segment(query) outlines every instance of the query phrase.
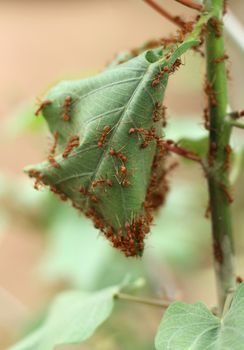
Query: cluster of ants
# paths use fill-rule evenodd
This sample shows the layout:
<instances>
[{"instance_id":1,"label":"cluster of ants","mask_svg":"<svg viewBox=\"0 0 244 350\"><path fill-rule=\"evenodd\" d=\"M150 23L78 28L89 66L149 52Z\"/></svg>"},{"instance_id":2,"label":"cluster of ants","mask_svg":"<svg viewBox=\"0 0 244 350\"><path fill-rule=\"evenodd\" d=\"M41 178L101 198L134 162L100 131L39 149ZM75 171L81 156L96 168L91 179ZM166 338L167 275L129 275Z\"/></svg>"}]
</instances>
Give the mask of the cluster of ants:
<instances>
[{"instance_id":1,"label":"cluster of ants","mask_svg":"<svg viewBox=\"0 0 244 350\"><path fill-rule=\"evenodd\" d=\"M99 217L93 208L91 208L84 214L93 221L95 228L99 229L106 237L110 241L114 247L118 249L124 253L126 257L137 256L142 254L144 247L144 239L146 235L149 231L149 227L152 217L146 216L142 216L133 219L131 223L125 223L124 227L117 230L113 229L112 227L105 224L103 219Z\"/></svg>"},{"instance_id":2,"label":"cluster of ants","mask_svg":"<svg viewBox=\"0 0 244 350\"><path fill-rule=\"evenodd\" d=\"M152 81L151 85L153 88L159 85L161 79L165 73L169 74L173 73L180 67L182 63L180 59L176 59L176 60L172 66L170 67L167 65L166 65L161 69L159 73L157 73L157 74ZM167 60L170 56L170 54L167 54L165 58Z\"/></svg>"}]
</instances>

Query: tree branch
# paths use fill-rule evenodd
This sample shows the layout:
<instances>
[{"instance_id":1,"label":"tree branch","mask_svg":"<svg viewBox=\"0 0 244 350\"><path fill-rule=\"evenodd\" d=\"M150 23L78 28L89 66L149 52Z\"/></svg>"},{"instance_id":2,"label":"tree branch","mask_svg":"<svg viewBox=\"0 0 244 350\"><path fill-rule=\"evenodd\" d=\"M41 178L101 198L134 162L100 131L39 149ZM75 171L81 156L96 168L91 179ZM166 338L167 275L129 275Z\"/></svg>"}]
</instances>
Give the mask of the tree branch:
<instances>
[{"instance_id":1,"label":"tree branch","mask_svg":"<svg viewBox=\"0 0 244 350\"><path fill-rule=\"evenodd\" d=\"M203 10L203 6L200 4L195 3L194 1L188 0L174 0L178 2L178 3L182 3L181 4L190 8L198 11L202 11Z\"/></svg>"},{"instance_id":2,"label":"tree branch","mask_svg":"<svg viewBox=\"0 0 244 350\"><path fill-rule=\"evenodd\" d=\"M181 28L184 28L185 23L184 22L184 21L179 18L181 17L176 16L172 16L169 12L159 5L153 0L142 0L150 6L156 11L164 17L176 25Z\"/></svg>"}]
</instances>

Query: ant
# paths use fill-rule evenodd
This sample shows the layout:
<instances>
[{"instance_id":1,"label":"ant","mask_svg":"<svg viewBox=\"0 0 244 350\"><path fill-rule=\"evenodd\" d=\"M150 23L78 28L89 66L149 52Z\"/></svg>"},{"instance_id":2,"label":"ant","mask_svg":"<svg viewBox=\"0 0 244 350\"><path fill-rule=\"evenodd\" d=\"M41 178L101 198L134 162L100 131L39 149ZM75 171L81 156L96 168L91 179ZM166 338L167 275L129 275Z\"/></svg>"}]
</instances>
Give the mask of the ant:
<instances>
[{"instance_id":1,"label":"ant","mask_svg":"<svg viewBox=\"0 0 244 350\"><path fill-rule=\"evenodd\" d=\"M128 176L128 172L126 167L123 165L121 166L120 166L119 170L121 174L125 176L126 178Z\"/></svg>"},{"instance_id":2,"label":"ant","mask_svg":"<svg viewBox=\"0 0 244 350\"><path fill-rule=\"evenodd\" d=\"M70 120L70 116L69 116L72 99L71 96L66 96L65 98L64 107L64 111L63 120L66 121Z\"/></svg>"},{"instance_id":3,"label":"ant","mask_svg":"<svg viewBox=\"0 0 244 350\"><path fill-rule=\"evenodd\" d=\"M221 183L220 186L229 204L231 204L234 200L227 187L224 183Z\"/></svg>"},{"instance_id":4,"label":"ant","mask_svg":"<svg viewBox=\"0 0 244 350\"><path fill-rule=\"evenodd\" d=\"M51 148L49 154L54 156L56 151L57 146L58 138L59 135L57 131L56 130L53 134L54 140L53 146Z\"/></svg>"},{"instance_id":5,"label":"ant","mask_svg":"<svg viewBox=\"0 0 244 350\"><path fill-rule=\"evenodd\" d=\"M104 142L111 129L110 126L106 126L103 128L103 132L100 138L99 137L98 146L100 148L102 148L104 144Z\"/></svg>"},{"instance_id":6,"label":"ant","mask_svg":"<svg viewBox=\"0 0 244 350\"><path fill-rule=\"evenodd\" d=\"M169 72L169 66L165 65L155 77L152 82L151 85L152 87L156 87L158 84L159 86L160 80L162 78L163 74Z\"/></svg>"},{"instance_id":7,"label":"ant","mask_svg":"<svg viewBox=\"0 0 244 350\"><path fill-rule=\"evenodd\" d=\"M79 146L79 136L72 136L69 141L64 150L62 156L63 158L67 158L70 153L71 153L74 148Z\"/></svg>"},{"instance_id":8,"label":"ant","mask_svg":"<svg viewBox=\"0 0 244 350\"><path fill-rule=\"evenodd\" d=\"M208 108L204 108L203 112L204 114L203 113L204 121L204 126L206 130L210 130L210 126L209 115Z\"/></svg>"},{"instance_id":9,"label":"ant","mask_svg":"<svg viewBox=\"0 0 244 350\"><path fill-rule=\"evenodd\" d=\"M116 152L112 147L109 152L110 155L115 157L119 159L124 162L127 162L128 158L120 152Z\"/></svg>"},{"instance_id":10,"label":"ant","mask_svg":"<svg viewBox=\"0 0 244 350\"><path fill-rule=\"evenodd\" d=\"M227 54L223 54L225 55L218 57L214 59L213 58L213 62L217 64L218 63L220 63L224 61L225 60L229 59L229 56Z\"/></svg>"},{"instance_id":11,"label":"ant","mask_svg":"<svg viewBox=\"0 0 244 350\"><path fill-rule=\"evenodd\" d=\"M38 108L35 112L35 116L38 116L43 110L46 106L51 104L51 101L50 100L46 100L42 101L42 102L38 100L38 104L39 106Z\"/></svg>"},{"instance_id":12,"label":"ant","mask_svg":"<svg viewBox=\"0 0 244 350\"><path fill-rule=\"evenodd\" d=\"M112 180L108 180L102 179L104 180L96 180L92 181L91 186L92 184L93 189L94 188L99 184L101 184L108 185L110 187L112 187L113 183L112 184Z\"/></svg>"},{"instance_id":13,"label":"ant","mask_svg":"<svg viewBox=\"0 0 244 350\"><path fill-rule=\"evenodd\" d=\"M159 102L156 102L154 107L153 116L153 122L158 122L161 118L162 120L162 127L166 127L167 123L166 118L166 111L167 107L163 105Z\"/></svg>"},{"instance_id":14,"label":"ant","mask_svg":"<svg viewBox=\"0 0 244 350\"><path fill-rule=\"evenodd\" d=\"M56 186L52 185L50 185L50 188L51 192L52 192L57 195L58 195L61 200L63 201L67 201L68 197L65 193L61 192Z\"/></svg>"},{"instance_id":15,"label":"ant","mask_svg":"<svg viewBox=\"0 0 244 350\"><path fill-rule=\"evenodd\" d=\"M44 176L41 172L35 169L31 169L28 174L30 178L34 177L35 179L34 185L34 189L39 190L40 186L43 184L42 181L42 180Z\"/></svg>"},{"instance_id":16,"label":"ant","mask_svg":"<svg viewBox=\"0 0 244 350\"><path fill-rule=\"evenodd\" d=\"M52 154L51 153L48 157L48 160L49 162L53 167L58 169L59 167L60 169L60 164L57 163L59 162L57 162Z\"/></svg>"},{"instance_id":17,"label":"ant","mask_svg":"<svg viewBox=\"0 0 244 350\"><path fill-rule=\"evenodd\" d=\"M224 164L224 169L228 171L230 167L231 157L232 149L230 145L228 144L226 144L224 148L225 150L226 156Z\"/></svg>"},{"instance_id":18,"label":"ant","mask_svg":"<svg viewBox=\"0 0 244 350\"><path fill-rule=\"evenodd\" d=\"M129 131L130 136L132 134L138 133L143 134L144 138L144 140L141 144L140 147L142 148L146 148L149 144L149 142L153 140L157 140L158 138L155 133L155 128L152 128L148 130L141 128L130 128Z\"/></svg>"},{"instance_id":19,"label":"ant","mask_svg":"<svg viewBox=\"0 0 244 350\"><path fill-rule=\"evenodd\" d=\"M215 142L211 142L210 144L209 151L208 160L209 166L213 166L214 163L217 150L217 144Z\"/></svg>"},{"instance_id":20,"label":"ant","mask_svg":"<svg viewBox=\"0 0 244 350\"><path fill-rule=\"evenodd\" d=\"M177 70L178 70L178 69L182 64L181 58L180 60L179 58L177 59L176 60L170 69L170 71L168 72L173 73Z\"/></svg>"},{"instance_id":21,"label":"ant","mask_svg":"<svg viewBox=\"0 0 244 350\"><path fill-rule=\"evenodd\" d=\"M129 183L128 179L125 178L121 183L122 186L124 187L128 187L130 185L130 181Z\"/></svg>"},{"instance_id":22,"label":"ant","mask_svg":"<svg viewBox=\"0 0 244 350\"><path fill-rule=\"evenodd\" d=\"M216 37L218 38L222 36L222 26L220 21L216 17L212 17L209 22L213 29Z\"/></svg>"},{"instance_id":23,"label":"ant","mask_svg":"<svg viewBox=\"0 0 244 350\"><path fill-rule=\"evenodd\" d=\"M208 96L211 106L215 107L216 105L217 107L217 101L215 93L213 89L213 88L212 84L208 81L206 80L205 82L204 91L207 96Z\"/></svg>"},{"instance_id":24,"label":"ant","mask_svg":"<svg viewBox=\"0 0 244 350\"><path fill-rule=\"evenodd\" d=\"M94 203L98 203L98 198L89 192L85 187L81 186L79 190L80 193L86 196Z\"/></svg>"}]
</instances>

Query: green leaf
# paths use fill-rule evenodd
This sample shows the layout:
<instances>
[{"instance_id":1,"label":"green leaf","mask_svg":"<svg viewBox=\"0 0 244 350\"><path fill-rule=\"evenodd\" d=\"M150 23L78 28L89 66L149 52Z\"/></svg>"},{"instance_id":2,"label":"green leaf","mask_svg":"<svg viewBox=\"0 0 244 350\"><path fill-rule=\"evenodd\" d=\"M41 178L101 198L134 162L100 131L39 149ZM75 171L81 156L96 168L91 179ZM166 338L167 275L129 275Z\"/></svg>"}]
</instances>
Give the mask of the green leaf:
<instances>
[{"instance_id":1,"label":"green leaf","mask_svg":"<svg viewBox=\"0 0 244 350\"><path fill-rule=\"evenodd\" d=\"M180 302L176 302L171 305L166 312L161 322L155 341L156 350L225 350L229 349L234 350L238 350L242 349L244 342L244 292L244 283L241 283L235 293L230 308L226 313L222 319L220 319L212 314L204 304L200 302L190 305Z\"/></svg>"},{"instance_id":2,"label":"green leaf","mask_svg":"<svg viewBox=\"0 0 244 350\"><path fill-rule=\"evenodd\" d=\"M161 106L169 74L179 67L179 57L190 48L200 43L199 38L202 27L211 14L202 16L191 33L181 45L160 49L150 50L122 64L113 66L97 76L79 81L64 82L52 89L43 102L41 109L51 131L55 136L55 144L47 162L26 169L30 176L36 178L35 188L41 183L46 185L64 200L69 199L75 208L85 213L113 244L117 248L124 252L126 256L142 255L144 247L144 239L149 230L153 210L163 203L167 187L165 183L163 164L162 137Z\"/></svg>"},{"instance_id":3,"label":"green leaf","mask_svg":"<svg viewBox=\"0 0 244 350\"><path fill-rule=\"evenodd\" d=\"M81 343L91 337L95 331L111 314L114 304L114 297L120 289L117 285L94 293L86 293L75 291L65 292L58 296L51 306L49 314L45 322L41 327L11 348L10 350L52 350L55 346L63 344Z\"/></svg>"}]
</instances>

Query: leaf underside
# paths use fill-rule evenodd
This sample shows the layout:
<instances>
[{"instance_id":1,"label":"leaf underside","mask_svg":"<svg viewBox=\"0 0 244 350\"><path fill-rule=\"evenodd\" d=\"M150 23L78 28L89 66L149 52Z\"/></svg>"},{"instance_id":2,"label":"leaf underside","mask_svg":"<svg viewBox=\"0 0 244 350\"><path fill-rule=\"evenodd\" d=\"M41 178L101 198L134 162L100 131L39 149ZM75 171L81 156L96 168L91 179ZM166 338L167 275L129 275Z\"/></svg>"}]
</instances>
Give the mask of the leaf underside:
<instances>
[{"instance_id":1,"label":"leaf underside","mask_svg":"<svg viewBox=\"0 0 244 350\"><path fill-rule=\"evenodd\" d=\"M179 55L189 47L189 42L185 47L163 52L158 49L145 52L139 56L125 63L111 67L97 76L82 80L61 82L47 94L46 99L41 107L43 114L55 139L56 146L52 150L47 161L35 166L30 166L26 170L30 176L36 178L35 188L42 184L46 185L63 200L69 199L73 206L93 220L95 227L101 230L114 246L124 252L126 256L142 255L144 247L144 239L149 230L153 210L163 203L167 187L163 165L164 153L160 144L162 133L162 103L169 73L173 71Z\"/></svg>"},{"instance_id":2,"label":"leaf underside","mask_svg":"<svg viewBox=\"0 0 244 350\"><path fill-rule=\"evenodd\" d=\"M190 305L180 302L176 302L171 305L166 312L161 322L155 341L156 350L239 350L243 349L244 339L244 312L244 283L242 283L235 292L233 300L229 309L222 319L220 319L212 314L204 304L200 302Z\"/></svg>"}]
</instances>

